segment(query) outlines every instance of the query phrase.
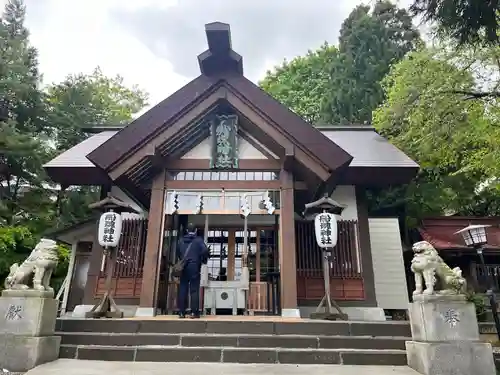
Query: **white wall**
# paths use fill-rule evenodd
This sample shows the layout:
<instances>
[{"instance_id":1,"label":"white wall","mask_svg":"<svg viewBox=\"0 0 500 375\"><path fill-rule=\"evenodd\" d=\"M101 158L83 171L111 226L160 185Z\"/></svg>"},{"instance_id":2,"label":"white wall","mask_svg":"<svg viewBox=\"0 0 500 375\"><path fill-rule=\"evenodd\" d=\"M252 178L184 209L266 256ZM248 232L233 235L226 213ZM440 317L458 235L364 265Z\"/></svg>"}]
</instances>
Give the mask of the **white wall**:
<instances>
[{"instance_id":1,"label":"white wall","mask_svg":"<svg viewBox=\"0 0 500 375\"><path fill-rule=\"evenodd\" d=\"M140 213L139 214L131 213L123 213L122 216L123 219L136 218L141 218L147 216L147 213L131 198L124 192L116 186L111 187L111 195L123 201L131 206L136 210Z\"/></svg>"},{"instance_id":2,"label":"white wall","mask_svg":"<svg viewBox=\"0 0 500 375\"><path fill-rule=\"evenodd\" d=\"M358 220L357 204L356 200L355 187L351 185L340 185L334 191L331 196L337 203L342 204L347 206L344 210L339 220Z\"/></svg>"},{"instance_id":3,"label":"white wall","mask_svg":"<svg viewBox=\"0 0 500 375\"><path fill-rule=\"evenodd\" d=\"M245 139L238 137L238 155L239 159L267 159L267 157L262 153L254 147ZM209 159L211 156L211 138L209 137L204 140L199 144L185 154L181 159ZM260 146L272 155L272 153L259 143ZM255 139L253 141L258 143Z\"/></svg>"},{"instance_id":4,"label":"white wall","mask_svg":"<svg viewBox=\"0 0 500 375\"><path fill-rule=\"evenodd\" d=\"M385 309L407 309L409 303L404 265L402 245L401 240L398 219L394 218L369 218L369 227L374 277L376 298L378 307Z\"/></svg>"}]
</instances>

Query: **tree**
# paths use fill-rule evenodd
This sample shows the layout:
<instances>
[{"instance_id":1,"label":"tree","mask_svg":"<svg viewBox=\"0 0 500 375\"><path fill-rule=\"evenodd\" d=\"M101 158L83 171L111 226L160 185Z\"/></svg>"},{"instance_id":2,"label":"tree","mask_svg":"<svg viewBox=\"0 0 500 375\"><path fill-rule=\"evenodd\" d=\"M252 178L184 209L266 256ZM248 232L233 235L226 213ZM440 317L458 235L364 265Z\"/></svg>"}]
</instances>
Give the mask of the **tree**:
<instances>
[{"instance_id":1,"label":"tree","mask_svg":"<svg viewBox=\"0 0 500 375\"><path fill-rule=\"evenodd\" d=\"M142 109L146 103L147 95L136 87L126 88L121 77L108 78L98 68L90 75L79 74L70 76L62 83L53 85L46 91L41 89L41 78L38 70L37 51L29 44L29 31L24 27L25 9L22 0L9 0L0 21L0 278L4 279L11 263L24 260L43 233L50 229L77 223L89 215L88 204L97 199L97 187L75 187L63 193L58 193L58 187L50 183L42 167L50 158L83 140L86 135L82 128L97 124L117 124L132 121L132 115ZM53 286L59 285L65 276L69 251L63 246L59 246L59 265L54 275ZM56 210L56 198L59 198L61 211Z\"/></svg>"},{"instance_id":2,"label":"tree","mask_svg":"<svg viewBox=\"0 0 500 375\"><path fill-rule=\"evenodd\" d=\"M17 121L0 122L1 129L0 134L0 147L2 164L0 194L2 204L0 208L0 219L7 225L23 225L30 222L33 227L44 224L45 216L51 210L47 210L47 205L51 205L50 192L46 190L44 173L42 167L43 162L47 160L48 150L44 144L31 133L23 133L16 127Z\"/></svg>"},{"instance_id":3,"label":"tree","mask_svg":"<svg viewBox=\"0 0 500 375\"><path fill-rule=\"evenodd\" d=\"M483 100L496 103L500 100L500 45L494 46L463 46L453 52L453 45L446 39L440 43L445 46L442 48L447 51L448 58L457 66L471 73L476 78L476 84L474 88L470 90L454 90L453 92L461 97L465 100Z\"/></svg>"},{"instance_id":4,"label":"tree","mask_svg":"<svg viewBox=\"0 0 500 375\"><path fill-rule=\"evenodd\" d=\"M398 8L388 1L378 1L371 12L369 6L360 6L355 8L344 22L341 30L338 49L325 43L321 48L302 57L298 57L268 72L265 78L260 83L262 88L310 122L316 124L360 123L371 120L371 112L383 99L383 91L380 86L380 81L389 70L390 65L398 61L419 43L419 35L406 11Z\"/></svg>"},{"instance_id":5,"label":"tree","mask_svg":"<svg viewBox=\"0 0 500 375\"><path fill-rule=\"evenodd\" d=\"M146 105L148 95L136 86L127 87L120 76L110 78L104 75L98 67L91 75L82 74L70 75L61 83L52 85L48 90L48 101L50 110L48 117L55 137L56 153L63 152L88 137L85 129L90 128L94 125L117 125L131 122L133 115L143 109ZM72 188L60 193L59 211L54 213L54 222L56 227L66 226L77 223L88 218L92 214L87 205L99 199L99 188L90 186L71 187Z\"/></svg>"},{"instance_id":6,"label":"tree","mask_svg":"<svg viewBox=\"0 0 500 375\"><path fill-rule=\"evenodd\" d=\"M48 90L48 98L51 110L49 116L50 122L55 129L57 150L61 151L68 149L87 137L83 129L96 125L118 125L132 121L132 115L143 109L147 104L148 95L136 86L128 87L124 85L123 78L119 76L110 78L104 75L98 67L91 75L77 74L68 76L63 82L51 86Z\"/></svg>"},{"instance_id":7,"label":"tree","mask_svg":"<svg viewBox=\"0 0 500 375\"><path fill-rule=\"evenodd\" d=\"M71 224L87 217L89 213L86 207L88 201L97 199L96 187L76 188L61 195L60 204L63 213L56 211L57 186L51 184L41 166L52 157L86 138L83 128L98 124L119 124L133 120L131 116L146 105L147 95L135 86L130 88L124 85L121 77L106 78L98 68L90 75L77 74L69 76L61 83L50 86L46 92L40 89L41 78L38 71L37 52L29 43L29 32L24 26L25 8L21 0L9 0L0 23L0 212L0 224L5 225L26 225L37 235L54 226ZM84 193L78 198L78 191Z\"/></svg>"},{"instance_id":8,"label":"tree","mask_svg":"<svg viewBox=\"0 0 500 375\"><path fill-rule=\"evenodd\" d=\"M444 35L453 38L459 45L474 44L481 44L500 45L500 2L497 0L415 0L410 8L414 16L422 16L425 21L437 25L437 33L442 36Z\"/></svg>"},{"instance_id":9,"label":"tree","mask_svg":"<svg viewBox=\"0 0 500 375\"><path fill-rule=\"evenodd\" d=\"M44 130L45 124L43 120L45 113L45 108L43 104L43 94L39 89L40 79L36 49L29 44L29 31L24 27L25 15L25 8L21 0L8 0L4 12L0 20L0 93L0 122L15 119L19 130L39 133Z\"/></svg>"},{"instance_id":10,"label":"tree","mask_svg":"<svg viewBox=\"0 0 500 375\"><path fill-rule=\"evenodd\" d=\"M406 212L409 217L417 219L427 215L441 215L445 213L477 214L482 204L484 215L492 214L491 209L498 207L498 196L492 195L489 189L478 190L479 185L490 179L500 175L500 169L497 165L500 134L491 110L482 101L466 101L455 92L475 90L476 82L471 73L453 63L452 55L444 54L440 51L426 49L410 54L392 68L382 84L385 90L386 100L373 114L374 124L380 133L420 164L422 170L416 179L408 186L380 194L375 194L374 199L379 209L389 205L394 207L406 205ZM496 204L484 204L484 198L497 200Z\"/></svg>"},{"instance_id":11,"label":"tree","mask_svg":"<svg viewBox=\"0 0 500 375\"><path fill-rule=\"evenodd\" d=\"M381 0L376 3L370 13L370 6L357 6L342 24L339 41L339 58L335 60L331 66L331 71L330 89L326 91L322 109L323 120L328 123L362 123L371 121L371 112L383 101L383 91L379 83L388 72L391 66L416 47L420 40L418 31L413 26L411 18L406 11L387 1Z\"/></svg>"},{"instance_id":12,"label":"tree","mask_svg":"<svg viewBox=\"0 0 500 375\"><path fill-rule=\"evenodd\" d=\"M310 51L304 56L300 56L295 58L289 62L285 60L280 67L275 67L273 71L268 71L264 79L258 83L263 89L275 98L301 116L307 121L313 124L317 123L320 119L322 98L324 94L329 88L329 68L333 62L338 58L338 51L336 47L325 43L315 51Z\"/></svg>"},{"instance_id":13,"label":"tree","mask_svg":"<svg viewBox=\"0 0 500 375\"><path fill-rule=\"evenodd\" d=\"M0 222L7 224L20 224L33 220L41 205L41 195L43 195L43 174L42 165L48 155L48 151L45 142L47 135L45 126L46 110L43 93L39 89L40 77L38 71L37 52L29 43L29 34L24 25L25 8L22 2L18 0L10 0L7 4L3 15L0 21L0 202ZM33 194L38 195L39 200L35 204L29 199Z\"/></svg>"},{"instance_id":14,"label":"tree","mask_svg":"<svg viewBox=\"0 0 500 375\"><path fill-rule=\"evenodd\" d=\"M20 263L27 257L33 248L36 242L30 230L25 227L12 227L2 226L0 229L0 277L4 280L8 275L10 266L14 263Z\"/></svg>"}]
</instances>

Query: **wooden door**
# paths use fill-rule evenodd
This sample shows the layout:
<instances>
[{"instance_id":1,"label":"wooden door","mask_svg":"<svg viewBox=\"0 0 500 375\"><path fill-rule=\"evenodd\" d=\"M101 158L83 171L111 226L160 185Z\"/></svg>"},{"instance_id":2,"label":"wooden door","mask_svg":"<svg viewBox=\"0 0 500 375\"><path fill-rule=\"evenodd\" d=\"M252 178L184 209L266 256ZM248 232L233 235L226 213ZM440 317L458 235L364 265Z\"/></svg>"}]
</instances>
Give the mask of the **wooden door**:
<instances>
[{"instance_id":1,"label":"wooden door","mask_svg":"<svg viewBox=\"0 0 500 375\"><path fill-rule=\"evenodd\" d=\"M83 303L84 291L87 280L87 276L90 265L90 259L92 246L92 242L80 242L77 246L77 252L75 258L75 264L72 277L71 278L70 288L66 307L66 311L73 311L74 307Z\"/></svg>"}]
</instances>

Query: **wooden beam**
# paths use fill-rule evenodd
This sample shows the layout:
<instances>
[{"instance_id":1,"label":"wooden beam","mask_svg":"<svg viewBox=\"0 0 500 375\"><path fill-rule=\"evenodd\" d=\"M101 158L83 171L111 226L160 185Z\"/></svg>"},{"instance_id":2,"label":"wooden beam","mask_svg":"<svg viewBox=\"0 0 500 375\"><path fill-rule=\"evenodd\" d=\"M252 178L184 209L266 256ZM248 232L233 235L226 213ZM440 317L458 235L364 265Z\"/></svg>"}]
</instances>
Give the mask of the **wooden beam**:
<instances>
[{"instance_id":1,"label":"wooden beam","mask_svg":"<svg viewBox=\"0 0 500 375\"><path fill-rule=\"evenodd\" d=\"M124 174L142 159L154 153L154 149L176 135L185 127L193 121L197 121L214 106L215 106L218 101L226 96L227 92L226 88L220 87L185 115L169 127L165 129L158 134L152 137L150 141L141 147L131 155L111 169L108 173L111 178L115 180L120 176Z\"/></svg>"},{"instance_id":2,"label":"wooden beam","mask_svg":"<svg viewBox=\"0 0 500 375\"><path fill-rule=\"evenodd\" d=\"M278 142L285 150L289 150L295 147L295 144L278 130L270 124L268 120L259 115L256 111L248 106L244 101L231 91L228 91L226 99L232 106L252 123L263 131L268 136ZM303 151L297 148L295 148L295 158L313 172L324 181L330 177L330 171L320 162L314 159Z\"/></svg>"},{"instance_id":3,"label":"wooden beam","mask_svg":"<svg viewBox=\"0 0 500 375\"><path fill-rule=\"evenodd\" d=\"M138 185L136 185L129 179L124 176L116 181L116 185L126 193L137 203L144 208L149 208L150 201L147 193L141 189Z\"/></svg>"},{"instance_id":4,"label":"wooden beam","mask_svg":"<svg viewBox=\"0 0 500 375\"><path fill-rule=\"evenodd\" d=\"M290 172L293 172L295 157L295 147L293 146L285 151L285 155L283 159L283 169Z\"/></svg>"},{"instance_id":5,"label":"wooden beam","mask_svg":"<svg viewBox=\"0 0 500 375\"><path fill-rule=\"evenodd\" d=\"M163 162L165 167L170 170L189 171L211 171L209 159L176 159L174 160L166 158ZM229 170L229 172L248 171L280 171L280 166L279 161L272 159L239 159L239 169Z\"/></svg>"},{"instance_id":6,"label":"wooden beam","mask_svg":"<svg viewBox=\"0 0 500 375\"><path fill-rule=\"evenodd\" d=\"M246 132L240 129L238 133L238 135L242 137L241 138L245 140L256 149L264 155L268 159L274 160L278 158L274 155L273 155L262 145L259 142Z\"/></svg>"},{"instance_id":7,"label":"wooden beam","mask_svg":"<svg viewBox=\"0 0 500 375\"><path fill-rule=\"evenodd\" d=\"M210 181L196 180L172 180L167 182L169 189L184 189L201 190L210 189L241 190L277 190L281 187L280 181L275 180L273 181L219 181L214 180Z\"/></svg>"},{"instance_id":8,"label":"wooden beam","mask_svg":"<svg viewBox=\"0 0 500 375\"><path fill-rule=\"evenodd\" d=\"M154 148L154 152L153 155L148 155L148 157L153 167L161 168L164 167L163 163L164 159L158 147L158 146Z\"/></svg>"}]
</instances>

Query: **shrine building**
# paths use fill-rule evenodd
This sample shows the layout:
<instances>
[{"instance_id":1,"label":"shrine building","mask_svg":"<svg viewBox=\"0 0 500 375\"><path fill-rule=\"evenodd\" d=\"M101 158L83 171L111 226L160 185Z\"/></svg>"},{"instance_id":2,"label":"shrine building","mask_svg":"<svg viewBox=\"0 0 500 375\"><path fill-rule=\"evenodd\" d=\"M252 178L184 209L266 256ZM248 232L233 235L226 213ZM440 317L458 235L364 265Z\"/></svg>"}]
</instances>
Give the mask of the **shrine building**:
<instances>
[{"instance_id":1,"label":"shrine building","mask_svg":"<svg viewBox=\"0 0 500 375\"><path fill-rule=\"evenodd\" d=\"M94 127L90 137L56 157L44 166L49 176L64 189L76 185L100 186L102 198L110 196L132 205L138 213L123 213L122 235L117 250L117 260L113 275L112 295L127 316L150 316L176 313L177 282L169 273L169 266L174 260L176 245L187 224L193 222L210 247L211 254L202 295L204 307L214 314L270 314L294 317L308 317L324 295L322 253L316 242L312 218L303 215L305 205L327 195L344 207L338 218L338 241L329 263L331 296L351 319L384 320L387 310L407 310L408 298L398 218L368 218L365 190L409 183L418 171L418 165L369 126L344 126L314 127L244 77L242 57L232 49L229 25L217 22L206 25L208 49L197 57L201 75L124 127ZM97 217L54 234L57 239L72 245L67 287L63 295L62 313L82 317L104 293L103 249L97 241Z\"/></svg>"}]
</instances>

